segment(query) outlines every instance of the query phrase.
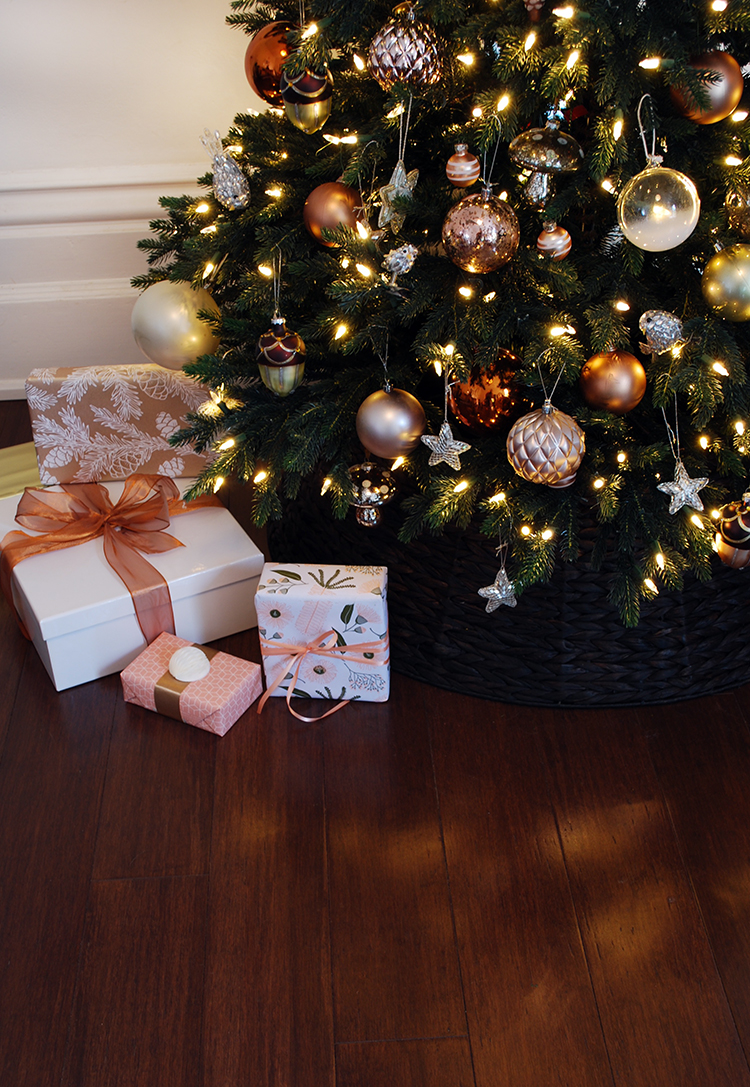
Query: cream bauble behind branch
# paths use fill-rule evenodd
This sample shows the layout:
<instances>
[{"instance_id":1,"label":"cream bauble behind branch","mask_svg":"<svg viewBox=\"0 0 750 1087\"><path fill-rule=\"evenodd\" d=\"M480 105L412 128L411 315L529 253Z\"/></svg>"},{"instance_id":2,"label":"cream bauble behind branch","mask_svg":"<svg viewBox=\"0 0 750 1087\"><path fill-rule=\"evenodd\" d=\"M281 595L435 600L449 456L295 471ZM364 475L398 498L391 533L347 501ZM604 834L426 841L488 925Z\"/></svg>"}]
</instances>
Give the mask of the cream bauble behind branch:
<instances>
[{"instance_id":1,"label":"cream bauble behind branch","mask_svg":"<svg viewBox=\"0 0 750 1087\"><path fill-rule=\"evenodd\" d=\"M134 338L139 348L149 360L167 368L179 369L203 355L214 353L220 342L209 324L198 316L200 311L210 311L219 316L220 311L209 292L202 288L194 289L189 283L164 280L151 285L143 292L134 305L131 321Z\"/></svg>"}]
</instances>

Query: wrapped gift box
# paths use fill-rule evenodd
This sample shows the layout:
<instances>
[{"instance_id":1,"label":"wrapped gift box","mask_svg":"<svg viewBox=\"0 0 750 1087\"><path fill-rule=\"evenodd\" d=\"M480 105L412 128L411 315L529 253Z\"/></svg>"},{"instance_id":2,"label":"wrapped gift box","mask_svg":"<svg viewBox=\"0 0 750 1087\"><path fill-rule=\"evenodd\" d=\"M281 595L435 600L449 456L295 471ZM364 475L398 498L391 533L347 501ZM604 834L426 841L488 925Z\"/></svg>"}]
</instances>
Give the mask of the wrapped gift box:
<instances>
[{"instance_id":1,"label":"wrapped gift box","mask_svg":"<svg viewBox=\"0 0 750 1087\"><path fill-rule=\"evenodd\" d=\"M204 678L185 683L178 682L169 674L169 662L176 650L193 644L183 639L163 632L120 674L125 700L211 732L222 737L258 697L262 690L262 678L260 665L224 653L200 648L210 659L210 671Z\"/></svg>"},{"instance_id":2,"label":"wrapped gift box","mask_svg":"<svg viewBox=\"0 0 750 1087\"><path fill-rule=\"evenodd\" d=\"M206 462L206 456L197 454L188 447L170 447L168 439L185 424L186 412L196 412L208 399L205 388L184 373L150 363L138 364L33 370L26 381L26 391L41 480L44 485L124 479L135 472L165 475L172 478L198 475Z\"/></svg>"},{"instance_id":3,"label":"wrapped gift box","mask_svg":"<svg viewBox=\"0 0 750 1087\"><path fill-rule=\"evenodd\" d=\"M122 670L144 649L145 640L137 621L131 595L105 559L101 537L70 548L30 557L16 565L12 577L13 603L58 691ZM199 508L172 518L167 532L186 546L146 557L167 581L170 591L177 635L191 642L205 643L256 625L254 597L264 557L224 506ZM0 500L0 537L19 527L15 520L19 496ZM104 484L114 502L124 488L121 483ZM191 481L179 479L176 483L182 494Z\"/></svg>"},{"instance_id":4,"label":"wrapped gift box","mask_svg":"<svg viewBox=\"0 0 750 1087\"><path fill-rule=\"evenodd\" d=\"M284 697L293 682L293 694L311 698L356 699L375 702L387 701L389 695L389 665L387 595L387 569L380 567L354 566L325 566L265 563L255 597L261 649L267 689L280 680L271 695ZM331 632L326 648L307 649L327 632Z\"/></svg>"}]
</instances>

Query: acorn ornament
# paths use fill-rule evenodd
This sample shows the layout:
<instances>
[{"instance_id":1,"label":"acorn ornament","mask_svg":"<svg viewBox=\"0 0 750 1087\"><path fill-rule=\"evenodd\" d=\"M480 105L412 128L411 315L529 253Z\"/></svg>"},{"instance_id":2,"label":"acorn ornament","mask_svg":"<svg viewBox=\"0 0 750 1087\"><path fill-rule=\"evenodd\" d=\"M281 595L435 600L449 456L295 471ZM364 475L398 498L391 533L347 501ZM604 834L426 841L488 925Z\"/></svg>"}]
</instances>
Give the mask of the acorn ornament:
<instances>
[{"instance_id":1,"label":"acorn ornament","mask_svg":"<svg viewBox=\"0 0 750 1087\"><path fill-rule=\"evenodd\" d=\"M455 152L448 160L446 167L446 175L448 179L455 187L464 188L474 183L480 177L480 163L476 156L470 153L466 144L455 144Z\"/></svg>"},{"instance_id":2,"label":"acorn ornament","mask_svg":"<svg viewBox=\"0 0 750 1087\"><path fill-rule=\"evenodd\" d=\"M675 85L671 88L671 96L681 113L688 118L698 124L713 124L729 116L739 104L744 90L744 82L742 70L735 58L725 51L715 51L692 58L689 66L699 72L704 71L711 74L711 81L701 83L703 90L708 99L707 105L701 106L687 84Z\"/></svg>"},{"instance_id":3,"label":"acorn ornament","mask_svg":"<svg viewBox=\"0 0 750 1087\"><path fill-rule=\"evenodd\" d=\"M584 364L580 376L580 387L585 400L592 407L605 410L617 415L622 415L636 407L645 394L647 382L645 370L639 360L629 352L619 349L598 352Z\"/></svg>"},{"instance_id":4,"label":"acorn ornament","mask_svg":"<svg viewBox=\"0 0 750 1087\"><path fill-rule=\"evenodd\" d=\"M298 128L307 134L313 134L324 126L330 115L332 107L333 79L328 68L324 67L317 71L306 69L298 75L289 77L282 71L280 89L287 118Z\"/></svg>"},{"instance_id":5,"label":"acorn ornament","mask_svg":"<svg viewBox=\"0 0 750 1087\"><path fill-rule=\"evenodd\" d=\"M570 252L572 245L571 237L567 230L552 221L545 221L543 230L539 236L536 244L538 251L556 261L563 260Z\"/></svg>"},{"instance_id":6,"label":"acorn ornament","mask_svg":"<svg viewBox=\"0 0 750 1087\"><path fill-rule=\"evenodd\" d=\"M715 548L719 556L726 565L736 569L741 569L750 565L750 492L746 492L741 499L727 504L720 509L718 531L715 538Z\"/></svg>"},{"instance_id":7,"label":"acorn ornament","mask_svg":"<svg viewBox=\"0 0 750 1087\"><path fill-rule=\"evenodd\" d=\"M530 482L544 484L554 488L565 488L572 484L585 452L585 435L574 419L555 408L547 398L542 407L524 416L513 425L506 440L506 448L509 461L515 472Z\"/></svg>"},{"instance_id":8,"label":"acorn ornament","mask_svg":"<svg viewBox=\"0 0 750 1087\"><path fill-rule=\"evenodd\" d=\"M423 20L417 18L412 3L401 3L394 9L392 18L373 38L369 49L366 63L369 72L384 90L388 91L397 83L403 83L415 90L435 84L440 80L442 72L442 59L438 40L432 27Z\"/></svg>"},{"instance_id":9,"label":"acorn ornament","mask_svg":"<svg viewBox=\"0 0 750 1087\"><path fill-rule=\"evenodd\" d=\"M306 347L302 339L296 332L289 331L286 327L285 319L277 313L272 317L270 329L259 338L256 348L256 356L262 381L267 388L279 396L287 396L296 389L304 376Z\"/></svg>"},{"instance_id":10,"label":"acorn ornament","mask_svg":"<svg viewBox=\"0 0 750 1087\"><path fill-rule=\"evenodd\" d=\"M459 267L468 272L483 273L494 270L510 261L517 250L520 238L520 228L515 212L509 203L492 195L491 186L483 187L481 193L465 197L456 203L447 215L442 228L442 241L449 258Z\"/></svg>"}]
</instances>

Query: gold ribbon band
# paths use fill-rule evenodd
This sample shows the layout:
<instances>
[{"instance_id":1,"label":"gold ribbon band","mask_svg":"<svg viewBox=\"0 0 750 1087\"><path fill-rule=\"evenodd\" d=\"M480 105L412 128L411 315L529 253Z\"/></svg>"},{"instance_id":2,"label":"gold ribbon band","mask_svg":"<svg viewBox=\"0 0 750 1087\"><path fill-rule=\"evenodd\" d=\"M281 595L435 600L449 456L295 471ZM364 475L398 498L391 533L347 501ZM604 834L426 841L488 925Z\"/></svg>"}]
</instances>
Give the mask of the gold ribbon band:
<instances>
[{"instance_id":1,"label":"gold ribbon band","mask_svg":"<svg viewBox=\"0 0 750 1087\"><path fill-rule=\"evenodd\" d=\"M183 691L189 686L189 682L176 680L167 669L157 682L154 690L155 710L164 716L183 721L180 710L180 697ZM210 662L218 651L193 643L196 648L200 649Z\"/></svg>"}]
</instances>

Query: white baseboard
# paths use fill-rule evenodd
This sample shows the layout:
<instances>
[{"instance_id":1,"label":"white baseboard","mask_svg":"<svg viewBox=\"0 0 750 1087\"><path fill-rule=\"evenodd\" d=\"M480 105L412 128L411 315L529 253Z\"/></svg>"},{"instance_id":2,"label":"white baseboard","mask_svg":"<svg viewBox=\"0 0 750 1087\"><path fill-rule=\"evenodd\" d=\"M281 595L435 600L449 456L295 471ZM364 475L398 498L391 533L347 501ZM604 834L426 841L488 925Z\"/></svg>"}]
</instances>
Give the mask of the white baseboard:
<instances>
[{"instance_id":1,"label":"white baseboard","mask_svg":"<svg viewBox=\"0 0 750 1087\"><path fill-rule=\"evenodd\" d=\"M25 383L23 379L11 378L13 379L0 379L0 400L16 400L25 399Z\"/></svg>"}]
</instances>

